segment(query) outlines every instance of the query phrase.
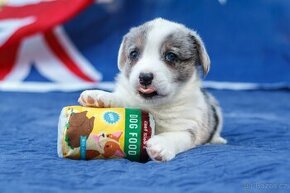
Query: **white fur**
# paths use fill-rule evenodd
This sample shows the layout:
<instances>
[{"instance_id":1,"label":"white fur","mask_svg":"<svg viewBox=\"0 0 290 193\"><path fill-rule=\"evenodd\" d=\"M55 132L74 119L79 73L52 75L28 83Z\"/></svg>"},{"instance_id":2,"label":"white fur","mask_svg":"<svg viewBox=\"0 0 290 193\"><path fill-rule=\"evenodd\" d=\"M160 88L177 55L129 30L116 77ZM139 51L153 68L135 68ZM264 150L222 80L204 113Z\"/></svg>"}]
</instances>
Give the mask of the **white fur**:
<instances>
[{"instance_id":1,"label":"white fur","mask_svg":"<svg viewBox=\"0 0 290 193\"><path fill-rule=\"evenodd\" d=\"M189 80L181 86L174 81L174 74L169 67L160 61L159 50L161 43L168 34L177 28L186 28L179 24L160 19L157 19L150 22L152 28L148 35L144 51L142 56L132 69L129 78L126 77L120 64L120 59L121 51L119 51L119 67L121 71L117 78L116 90L112 93L101 91L95 91L91 90L83 92L79 99L80 104L85 106L108 107L125 107L140 108L151 113L155 119L156 127L156 135L147 142L147 151L151 159L158 161L168 161L174 158L178 153L183 152L196 146L204 143L212 129L208 124L208 120L207 116L208 106L204 96L200 89L201 83L197 71L194 72ZM166 96L150 100L145 99L140 96L136 90L139 83L138 77L141 72L150 72L154 74L152 85L158 90L158 94ZM191 32L201 44L202 48L201 58L205 63L207 72L209 68L209 59L201 39L195 32ZM222 127L222 119L220 119L220 123L211 141L213 143L227 143L220 135ZM87 104L88 96L95 100L95 104ZM209 99L212 103L216 103L215 99L210 94ZM217 107L217 114L221 118L221 110Z\"/></svg>"}]
</instances>

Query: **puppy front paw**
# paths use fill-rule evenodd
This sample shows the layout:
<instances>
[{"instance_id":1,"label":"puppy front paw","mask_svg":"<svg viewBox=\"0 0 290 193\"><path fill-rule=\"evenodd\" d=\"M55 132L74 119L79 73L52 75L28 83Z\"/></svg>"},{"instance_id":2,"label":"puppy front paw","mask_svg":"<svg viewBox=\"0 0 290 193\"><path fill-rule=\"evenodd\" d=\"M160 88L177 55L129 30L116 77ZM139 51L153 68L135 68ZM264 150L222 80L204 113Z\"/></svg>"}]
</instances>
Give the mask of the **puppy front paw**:
<instances>
[{"instance_id":1,"label":"puppy front paw","mask_svg":"<svg viewBox=\"0 0 290 193\"><path fill-rule=\"evenodd\" d=\"M105 107L111 107L111 103L112 99L111 93L105 92L106 91L96 90L87 90L82 92L78 100L79 104L83 106L94 107L98 107L102 108Z\"/></svg>"},{"instance_id":2,"label":"puppy front paw","mask_svg":"<svg viewBox=\"0 0 290 193\"><path fill-rule=\"evenodd\" d=\"M148 140L148 141L146 145L147 146L146 149L148 154L151 159L155 161L162 162L168 161L174 158L175 157L175 153L169 149L166 140L162 137L157 135Z\"/></svg>"}]
</instances>

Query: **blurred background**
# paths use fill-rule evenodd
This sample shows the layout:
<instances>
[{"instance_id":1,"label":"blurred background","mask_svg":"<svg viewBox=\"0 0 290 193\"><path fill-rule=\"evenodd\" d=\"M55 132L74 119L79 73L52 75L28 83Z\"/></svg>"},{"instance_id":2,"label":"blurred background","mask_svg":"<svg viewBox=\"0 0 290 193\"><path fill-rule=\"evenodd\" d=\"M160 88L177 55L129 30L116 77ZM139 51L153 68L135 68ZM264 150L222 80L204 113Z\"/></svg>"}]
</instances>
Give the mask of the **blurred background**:
<instances>
[{"instance_id":1,"label":"blurred background","mask_svg":"<svg viewBox=\"0 0 290 193\"><path fill-rule=\"evenodd\" d=\"M159 17L182 23L188 27L197 31L203 39L212 62L211 70L206 79L209 87L235 88L236 83L256 83L264 87L290 87L290 1L286 0L194 0L162 0L158 1L152 0L104 0L100 1L80 0L2 0L0 15L0 90L9 90L38 91L61 90L76 90L88 87L96 87L112 90L114 78L117 72L117 53L123 36L131 27L139 25L149 20ZM247 87L248 84L241 84Z\"/></svg>"}]
</instances>

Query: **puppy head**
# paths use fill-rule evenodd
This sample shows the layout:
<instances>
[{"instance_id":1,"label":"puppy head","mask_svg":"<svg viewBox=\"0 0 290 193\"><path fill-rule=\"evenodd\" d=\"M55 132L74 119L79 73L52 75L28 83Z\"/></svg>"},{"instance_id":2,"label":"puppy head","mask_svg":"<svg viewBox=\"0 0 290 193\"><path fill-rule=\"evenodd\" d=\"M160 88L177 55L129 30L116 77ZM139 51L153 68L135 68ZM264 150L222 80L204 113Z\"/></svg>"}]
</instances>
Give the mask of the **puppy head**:
<instances>
[{"instance_id":1,"label":"puppy head","mask_svg":"<svg viewBox=\"0 0 290 193\"><path fill-rule=\"evenodd\" d=\"M129 81L130 85L127 85L135 92L138 99L151 103L159 102L168 102L168 100L178 93L179 89L180 88L197 74L200 65L205 76L208 73L210 65L210 61L202 40L196 32L191 30L180 24L159 18L148 22L138 27L132 28L124 37L119 50L118 61L118 66L120 70Z\"/></svg>"}]
</instances>

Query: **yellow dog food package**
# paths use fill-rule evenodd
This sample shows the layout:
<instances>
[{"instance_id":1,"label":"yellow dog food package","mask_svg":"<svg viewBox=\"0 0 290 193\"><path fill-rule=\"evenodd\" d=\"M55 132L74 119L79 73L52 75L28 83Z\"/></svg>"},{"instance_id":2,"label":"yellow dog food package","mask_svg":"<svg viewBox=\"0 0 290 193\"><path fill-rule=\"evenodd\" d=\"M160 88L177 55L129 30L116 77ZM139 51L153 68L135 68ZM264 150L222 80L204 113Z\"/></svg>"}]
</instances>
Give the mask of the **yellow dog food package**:
<instances>
[{"instance_id":1,"label":"yellow dog food package","mask_svg":"<svg viewBox=\"0 0 290 193\"><path fill-rule=\"evenodd\" d=\"M133 161L144 162L148 160L148 156L146 150L145 145L148 140L154 133L154 121L151 115L138 109L118 108L96 108L77 106L67 106L62 109L59 120L58 129L58 153L59 157L74 159L82 159L86 160L104 158L126 158Z\"/></svg>"}]
</instances>

